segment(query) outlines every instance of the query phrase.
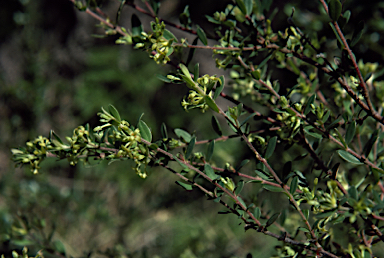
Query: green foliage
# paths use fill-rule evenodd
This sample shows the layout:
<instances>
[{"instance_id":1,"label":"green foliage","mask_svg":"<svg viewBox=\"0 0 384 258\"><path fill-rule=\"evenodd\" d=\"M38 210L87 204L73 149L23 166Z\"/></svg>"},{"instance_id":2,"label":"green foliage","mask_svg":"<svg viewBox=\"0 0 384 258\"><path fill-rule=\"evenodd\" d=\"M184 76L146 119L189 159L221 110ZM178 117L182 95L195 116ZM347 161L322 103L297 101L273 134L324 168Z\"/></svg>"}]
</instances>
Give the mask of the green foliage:
<instances>
[{"instance_id":1,"label":"green foliage","mask_svg":"<svg viewBox=\"0 0 384 258\"><path fill-rule=\"evenodd\" d=\"M351 47L359 42L364 32L364 23L359 23L353 31L352 40L346 39L347 30L353 10L344 12L340 0L318 1L318 8L329 15L313 13L313 19L321 25L312 33L303 25L295 25L296 20L302 17L293 10L284 27L276 30L272 24L277 11L270 11L271 1L237 0L205 18L213 25L213 33L207 33L198 25L194 24L187 6L179 17L181 25L165 22L155 15L160 7L159 1L146 1L148 10L154 18L147 33L138 15L131 15L132 30L112 24L94 11L96 7L87 5L80 1L73 1L77 8L98 17L102 22L107 35L121 34L116 43L130 45L135 49L144 50L158 64L169 64L175 70L159 77L165 82L186 85L189 91L180 104L187 111L198 109L203 113L212 111L211 128L218 136L210 137L206 131L198 128L205 123L198 123L192 132L179 128L174 129L175 138L169 135L165 123L158 130L150 127L140 116L136 126L124 119L113 105L99 113L101 125L92 128L88 125L76 127L71 137L66 137L66 143L52 130L48 138L41 136L26 143L26 147L12 149L13 159L17 166L28 165L33 174L37 174L43 161L50 157L67 160L73 166L80 161L89 166L91 160L112 162L130 160L134 166L134 171L142 178L147 178L150 170L160 167L173 173L177 179L176 184L189 192L201 191L213 205L220 204L225 208L218 214L234 214L233 220L243 225L246 231L280 241L275 247L274 257L371 257L382 255L384 218L383 194L384 154L382 104L384 100L382 76L383 68L377 63L364 62L362 58L357 59ZM194 50L205 49L213 51L215 67L229 71L220 76L200 73L199 61L193 60ZM238 152L245 150L246 155L226 160L220 156L225 148L230 148L233 138L241 141ZM192 34L204 45L198 45L196 38L191 45L187 38L177 38L168 27ZM44 240L56 253L65 254L65 248L58 242L53 245L50 237ZM28 223L21 220L23 225L12 231L27 235ZM186 249L179 257L196 257L190 249ZM125 1L121 3L117 16L119 20ZM125 4L145 12L130 1ZM191 73L189 68L192 61L196 63ZM174 99L163 99L165 106ZM225 105L219 102L223 99L230 101ZM204 146L206 152L200 151L198 146ZM162 132L158 140L155 131ZM336 59L328 58L336 53Z\"/></svg>"}]
</instances>

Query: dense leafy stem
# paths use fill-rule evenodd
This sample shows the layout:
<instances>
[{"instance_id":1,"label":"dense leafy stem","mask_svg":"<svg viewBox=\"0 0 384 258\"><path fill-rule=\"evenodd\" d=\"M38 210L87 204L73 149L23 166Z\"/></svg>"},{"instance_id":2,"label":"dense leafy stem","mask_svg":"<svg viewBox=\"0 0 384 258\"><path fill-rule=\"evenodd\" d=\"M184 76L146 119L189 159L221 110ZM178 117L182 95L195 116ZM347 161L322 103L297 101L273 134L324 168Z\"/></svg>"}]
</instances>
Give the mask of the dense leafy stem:
<instances>
[{"instance_id":1,"label":"dense leafy stem","mask_svg":"<svg viewBox=\"0 0 384 258\"><path fill-rule=\"evenodd\" d=\"M77 127L65 143L52 131L48 139L42 136L26 143L26 147L12 150L16 165L29 165L34 174L38 173L42 161L48 157L67 159L72 166L81 160L86 163L91 159L108 161L131 159L137 165L133 168L140 177L146 178L152 166L161 166L179 176L178 184L186 190L199 189L212 201L222 204L226 209L224 213L235 213L246 227L280 240L283 244L277 248L277 257L374 257L372 247L383 240L383 159L383 83L378 79L382 73L378 65L357 60L343 32L349 11L343 11L340 0L318 1L328 15L329 28L334 30L341 56L340 60L330 61L322 39L304 34L294 23L294 10L283 31L272 31L273 13L269 1L238 0L231 3L223 10L206 17L214 26L214 31L208 34L191 20L187 6L180 16L180 26L157 17L159 4L155 1L145 1L147 11L129 1L125 4L153 18L149 31L145 31L138 16L132 15L132 30L121 27L100 15L101 9L88 6L81 1L71 0L77 8L90 14L101 22L107 35L117 33L121 36L115 43L132 45L137 49L146 51L157 64L169 64L175 68L174 72L160 78L168 83L185 84L190 92L180 101L184 110L200 109L203 113L209 110L226 121L233 134L225 135L217 118L213 116L212 127L219 137L215 139L197 141L196 136L180 129L175 130L176 138L168 137L165 125L161 128L163 139L153 140L151 130L141 118L136 126L120 118L118 111L112 106L99 113L101 125L91 129L89 125ZM249 160L244 160L237 168L228 163L222 168L214 163L215 142L226 141L232 138L239 138L247 149L253 154L254 174L239 172ZM271 213L259 203L241 195L243 188L253 187L254 183L261 185L260 191L280 192L292 207L286 209L288 219L298 215L299 219L291 228L285 225L280 213ZM211 49L217 68L228 70L228 76L201 75L198 63L190 70L194 50ZM333 232L341 222L349 226L351 235L357 238L346 245L339 243ZM271 79L277 69L285 69L296 76L297 84L283 87L283 82ZM197 36L202 45L196 40L191 44L186 38L177 38L167 27ZM288 159L281 165L282 159L276 156L276 150L289 152ZM223 108L217 103L220 98L228 99L234 106ZM208 144L208 153L194 152L194 146ZM168 164L172 162L180 165L179 171ZM182 49L189 49L188 57L183 56ZM350 171L355 171L356 175L349 175ZM271 20L266 17L267 13L271 14Z\"/></svg>"}]
</instances>

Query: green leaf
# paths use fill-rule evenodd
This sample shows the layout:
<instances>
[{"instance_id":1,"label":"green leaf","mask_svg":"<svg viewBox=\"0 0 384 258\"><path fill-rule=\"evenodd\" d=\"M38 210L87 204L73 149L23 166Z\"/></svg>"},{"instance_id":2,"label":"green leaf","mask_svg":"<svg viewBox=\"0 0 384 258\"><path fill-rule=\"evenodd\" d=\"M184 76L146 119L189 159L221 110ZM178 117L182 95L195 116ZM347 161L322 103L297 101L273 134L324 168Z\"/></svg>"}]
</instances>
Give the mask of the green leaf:
<instances>
[{"instance_id":1,"label":"green leaf","mask_svg":"<svg viewBox=\"0 0 384 258\"><path fill-rule=\"evenodd\" d=\"M244 184L244 180L240 180L237 185L235 189L235 195L237 196L242 191Z\"/></svg>"},{"instance_id":2,"label":"green leaf","mask_svg":"<svg viewBox=\"0 0 384 258\"><path fill-rule=\"evenodd\" d=\"M355 186L353 186L353 185L349 187L348 192L349 196L355 200L358 200L358 192Z\"/></svg>"},{"instance_id":3,"label":"green leaf","mask_svg":"<svg viewBox=\"0 0 384 258\"><path fill-rule=\"evenodd\" d=\"M235 170L238 171L244 166L248 163L249 163L250 160L248 159L246 159L242 161L239 166L237 166Z\"/></svg>"},{"instance_id":4,"label":"green leaf","mask_svg":"<svg viewBox=\"0 0 384 258\"><path fill-rule=\"evenodd\" d=\"M217 179L219 176L216 174L215 173L211 166L207 163L204 166L204 170L206 175L213 180Z\"/></svg>"},{"instance_id":5,"label":"green leaf","mask_svg":"<svg viewBox=\"0 0 384 258\"><path fill-rule=\"evenodd\" d=\"M342 11L342 5L340 1L338 0L330 0L328 5L329 15L332 20L336 22L340 16Z\"/></svg>"},{"instance_id":6,"label":"green leaf","mask_svg":"<svg viewBox=\"0 0 384 258\"><path fill-rule=\"evenodd\" d=\"M213 140L209 143L206 157L206 161L208 161L208 163L211 159L213 154L215 143L215 141Z\"/></svg>"},{"instance_id":7,"label":"green leaf","mask_svg":"<svg viewBox=\"0 0 384 258\"><path fill-rule=\"evenodd\" d=\"M345 141L343 136L341 134L337 129L338 128L333 129L336 131L338 138L346 149L347 149L347 145Z\"/></svg>"},{"instance_id":8,"label":"green leaf","mask_svg":"<svg viewBox=\"0 0 384 258\"><path fill-rule=\"evenodd\" d=\"M260 218L261 212L259 207L256 207L253 213L253 214L255 218L255 219L259 220Z\"/></svg>"},{"instance_id":9,"label":"green leaf","mask_svg":"<svg viewBox=\"0 0 384 258\"><path fill-rule=\"evenodd\" d=\"M189 158L192 153L194 146L195 146L196 138L197 137L193 136L188 145L185 156L186 159L190 159Z\"/></svg>"},{"instance_id":10,"label":"green leaf","mask_svg":"<svg viewBox=\"0 0 384 258\"><path fill-rule=\"evenodd\" d=\"M346 151L342 150L337 150L338 155L345 160L350 163L358 165L363 164L363 163L358 160L360 159L358 159L354 156Z\"/></svg>"},{"instance_id":11,"label":"green leaf","mask_svg":"<svg viewBox=\"0 0 384 258\"><path fill-rule=\"evenodd\" d=\"M197 82L197 80L199 77L199 63L196 63L194 69L194 81Z\"/></svg>"},{"instance_id":12,"label":"green leaf","mask_svg":"<svg viewBox=\"0 0 384 258\"><path fill-rule=\"evenodd\" d=\"M190 74L188 69L184 64L180 63L179 66L183 74L191 80L192 80L192 78Z\"/></svg>"},{"instance_id":13,"label":"green leaf","mask_svg":"<svg viewBox=\"0 0 384 258\"><path fill-rule=\"evenodd\" d=\"M337 31L333 23L331 21L329 24L331 27L340 45L337 46L341 48L339 49L343 49L345 48L344 44Z\"/></svg>"},{"instance_id":14,"label":"green leaf","mask_svg":"<svg viewBox=\"0 0 384 258\"><path fill-rule=\"evenodd\" d=\"M138 128L140 131L141 137L145 140L149 142L153 141L152 140L152 134L150 128L148 126L144 121L140 120L139 120L138 124Z\"/></svg>"},{"instance_id":15,"label":"green leaf","mask_svg":"<svg viewBox=\"0 0 384 258\"><path fill-rule=\"evenodd\" d=\"M261 69L269 60L272 56L273 54L273 52L265 58L257 67L257 69Z\"/></svg>"},{"instance_id":16,"label":"green leaf","mask_svg":"<svg viewBox=\"0 0 384 258\"><path fill-rule=\"evenodd\" d=\"M172 81L172 80L163 75L159 74L156 74L156 77L162 81L167 83L171 83Z\"/></svg>"},{"instance_id":17,"label":"green leaf","mask_svg":"<svg viewBox=\"0 0 384 258\"><path fill-rule=\"evenodd\" d=\"M189 143L190 142L192 137L191 136L188 132L182 129L176 128L174 131L175 133L178 137L183 139L184 141Z\"/></svg>"},{"instance_id":18,"label":"green leaf","mask_svg":"<svg viewBox=\"0 0 384 258\"><path fill-rule=\"evenodd\" d=\"M247 10L243 0L236 0L236 3L239 8L244 15L248 14L247 13Z\"/></svg>"},{"instance_id":19,"label":"green leaf","mask_svg":"<svg viewBox=\"0 0 384 258\"><path fill-rule=\"evenodd\" d=\"M119 113L116 108L112 105L110 103L109 108L109 112L117 121L119 124L121 121L121 119Z\"/></svg>"},{"instance_id":20,"label":"green leaf","mask_svg":"<svg viewBox=\"0 0 384 258\"><path fill-rule=\"evenodd\" d=\"M54 137L60 144L64 144L63 143L60 137L52 130L50 132L50 141L51 141L55 140L51 137Z\"/></svg>"},{"instance_id":21,"label":"green leaf","mask_svg":"<svg viewBox=\"0 0 384 258\"><path fill-rule=\"evenodd\" d=\"M338 124L342 118L341 116L339 117L332 122L332 123L327 126L326 125L326 130L330 130L339 126L339 124Z\"/></svg>"},{"instance_id":22,"label":"green leaf","mask_svg":"<svg viewBox=\"0 0 384 258\"><path fill-rule=\"evenodd\" d=\"M282 192L283 190L282 188L277 186L266 184L262 184L263 188L269 191L274 192Z\"/></svg>"},{"instance_id":23,"label":"green leaf","mask_svg":"<svg viewBox=\"0 0 384 258\"><path fill-rule=\"evenodd\" d=\"M176 185L177 184L184 188L185 190L190 191L193 189L193 186L190 184L179 181L176 181Z\"/></svg>"},{"instance_id":24,"label":"green leaf","mask_svg":"<svg viewBox=\"0 0 384 258\"><path fill-rule=\"evenodd\" d=\"M247 205L246 204L242 199L242 198L238 196L237 198L238 200L242 205L242 207L243 205L245 209L247 209Z\"/></svg>"},{"instance_id":25,"label":"green leaf","mask_svg":"<svg viewBox=\"0 0 384 258\"><path fill-rule=\"evenodd\" d=\"M297 176L293 177L293 178L290 185L290 193L293 195L296 191L298 184L298 177Z\"/></svg>"},{"instance_id":26,"label":"green leaf","mask_svg":"<svg viewBox=\"0 0 384 258\"><path fill-rule=\"evenodd\" d=\"M315 99L316 95L314 93L308 100L305 105L304 114L306 115L310 112L312 108L311 106L313 103Z\"/></svg>"},{"instance_id":27,"label":"green leaf","mask_svg":"<svg viewBox=\"0 0 384 258\"><path fill-rule=\"evenodd\" d=\"M363 21L360 21L356 27L353 33L352 39L350 45L352 47L359 41L363 33L363 32L365 25Z\"/></svg>"},{"instance_id":28,"label":"green leaf","mask_svg":"<svg viewBox=\"0 0 384 258\"><path fill-rule=\"evenodd\" d=\"M253 0L244 0L244 4L246 9L246 15L250 15L252 13L253 9Z\"/></svg>"},{"instance_id":29,"label":"green leaf","mask_svg":"<svg viewBox=\"0 0 384 258\"><path fill-rule=\"evenodd\" d=\"M205 103L214 111L218 113L220 112L219 108L218 107L214 101L210 96L206 95L207 96L204 96Z\"/></svg>"},{"instance_id":30,"label":"green leaf","mask_svg":"<svg viewBox=\"0 0 384 258\"><path fill-rule=\"evenodd\" d=\"M208 44L207 37L204 31L201 27L197 25L197 35L202 43L205 45L207 45Z\"/></svg>"},{"instance_id":31,"label":"green leaf","mask_svg":"<svg viewBox=\"0 0 384 258\"><path fill-rule=\"evenodd\" d=\"M132 26L132 36L135 37L141 37L141 33L143 32L143 28L140 20L136 14L132 14L131 20Z\"/></svg>"},{"instance_id":32,"label":"green leaf","mask_svg":"<svg viewBox=\"0 0 384 258\"><path fill-rule=\"evenodd\" d=\"M118 11L117 10L116 19L116 24L119 24L121 13L122 10L125 4L126 0L121 0Z\"/></svg>"},{"instance_id":33,"label":"green leaf","mask_svg":"<svg viewBox=\"0 0 384 258\"><path fill-rule=\"evenodd\" d=\"M218 87L216 87L213 99L216 99L220 94L224 88L224 83L225 81L224 76L220 76L220 86Z\"/></svg>"},{"instance_id":34,"label":"green leaf","mask_svg":"<svg viewBox=\"0 0 384 258\"><path fill-rule=\"evenodd\" d=\"M277 138L277 136L275 136L271 138L268 143L265 154L265 159L269 159L271 157L275 150Z\"/></svg>"},{"instance_id":35,"label":"green leaf","mask_svg":"<svg viewBox=\"0 0 384 258\"><path fill-rule=\"evenodd\" d=\"M345 137L345 141L347 145L351 142L355 134L356 130L356 121L354 121L350 123L347 128Z\"/></svg>"},{"instance_id":36,"label":"green leaf","mask_svg":"<svg viewBox=\"0 0 384 258\"><path fill-rule=\"evenodd\" d=\"M268 219L266 223L265 228L267 228L271 225L277 220L280 215L280 213L276 213L274 214Z\"/></svg>"},{"instance_id":37,"label":"green leaf","mask_svg":"<svg viewBox=\"0 0 384 258\"><path fill-rule=\"evenodd\" d=\"M259 80L261 78L261 74L259 69L255 70L251 72L252 77L256 80Z\"/></svg>"},{"instance_id":38,"label":"green leaf","mask_svg":"<svg viewBox=\"0 0 384 258\"><path fill-rule=\"evenodd\" d=\"M176 41L177 43L177 39L176 37L173 33L166 29L165 29L163 34L164 38L168 40L172 40L172 39Z\"/></svg>"},{"instance_id":39,"label":"green leaf","mask_svg":"<svg viewBox=\"0 0 384 258\"><path fill-rule=\"evenodd\" d=\"M167 139L168 137L167 128L165 123L162 123L161 127L161 131L162 137L163 139Z\"/></svg>"},{"instance_id":40,"label":"green leaf","mask_svg":"<svg viewBox=\"0 0 384 258\"><path fill-rule=\"evenodd\" d=\"M185 171L189 171L190 169L188 166L181 161L174 155L172 155L174 160L176 160L183 169Z\"/></svg>"}]
</instances>

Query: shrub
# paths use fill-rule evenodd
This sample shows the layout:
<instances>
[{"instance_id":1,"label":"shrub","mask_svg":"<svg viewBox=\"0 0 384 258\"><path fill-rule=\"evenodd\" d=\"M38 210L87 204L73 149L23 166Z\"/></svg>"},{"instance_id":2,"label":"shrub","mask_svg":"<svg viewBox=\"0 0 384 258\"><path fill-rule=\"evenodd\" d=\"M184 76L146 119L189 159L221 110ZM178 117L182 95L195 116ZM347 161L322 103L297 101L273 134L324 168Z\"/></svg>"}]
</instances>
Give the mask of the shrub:
<instances>
[{"instance_id":1,"label":"shrub","mask_svg":"<svg viewBox=\"0 0 384 258\"><path fill-rule=\"evenodd\" d=\"M101 124L93 128L88 124L76 127L71 135L62 140L53 130L48 137L41 136L26 143L26 147L12 150L15 165L28 165L33 174L39 173L41 163L47 158L67 159L72 166L80 162L134 160L134 171L142 178L148 177L152 167L162 167L180 178L175 182L186 191L201 190L212 203L220 203L224 209L219 214L234 214L246 230L280 241L274 257L373 257L383 253L374 246L380 246L384 240L383 233L384 188L382 183L383 167L383 84L380 79L384 71L377 63L365 62L354 54L365 29L364 21L357 23L353 30L347 25L353 13L346 9L339 0L319 1L320 12L313 11L309 19L313 30L299 22L303 18L292 9L283 29L274 29L273 23L277 13L270 1L246 0L229 1L226 7L206 16L213 29L206 30L192 22L188 5L180 15L180 24L158 18L160 2L155 0L145 1L145 9L131 1L121 1L114 21L106 17L96 3L71 0L76 8L97 18L108 36L119 34L116 44L132 45L134 49L145 51L158 65L169 65L173 70L167 74L158 76L163 82L187 86L189 91L181 101L181 106L188 112L201 111L201 116L212 114L211 125L217 137L202 140L196 138L209 132L190 132L174 127L174 138L164 123L161 128L151 129L141 115L136 123L124 120L112 104L98 112ZM200 61L193 57L195 52L203 49L211 51L216 65L224 75L200 74ZM132 13L130 30L118 25L122 10L127 5L152 18L150 29L144 30L140 17ZM247 159L225 162L218 154L230 146L229 142L235 139L241 140L238 152L246 152ZM154 139L152 131L160 131L161 137ZM221 99L227 100L231 104L222 104ZM164 105L173 100L164 99ZM203 144L205 149L196 149Z\"/></svg>"}]
</instances>

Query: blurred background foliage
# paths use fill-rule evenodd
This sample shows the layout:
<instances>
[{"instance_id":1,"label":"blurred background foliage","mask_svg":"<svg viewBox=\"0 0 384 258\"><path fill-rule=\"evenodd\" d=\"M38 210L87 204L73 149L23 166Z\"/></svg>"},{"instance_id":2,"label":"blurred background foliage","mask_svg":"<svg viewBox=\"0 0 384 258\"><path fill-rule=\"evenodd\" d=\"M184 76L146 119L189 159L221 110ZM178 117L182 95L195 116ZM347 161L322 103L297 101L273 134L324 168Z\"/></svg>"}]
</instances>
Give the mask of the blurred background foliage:
<instances>
[{"instance_id":1,"label":"blurred background foliage","mask_svg":"<svg viewBox=\"0 0 384 258\"><path fill-rule=\"evenodd\" d=\"M245 232L234 215L216 215L221 206L205 201L206 197L196 190L188 193L175 184L176 177L162 169L152 169L150 178L143 180L132 171L130 162L70 167L66 161L49 160L39 176L31 176L29 169L15 169L10 161L10 150L39 135L47 136L51 129L61 136L72 134L73 127L89 122L93 127L98 124L97 111L111 103L119 110L122 117L134 124L142 112L144 119L152 129L155 138L160 137L160 126L163 122L167 125L170 135L174 128L183 128L192 133L197 131L198 140L214 138L214 133L210 126L211 113L202 115L197 111L185 113L179 102L188 91L185 86L164 84L156 78L155 74L166 74L171 68L158 66L144 53L134 50L129 46L114 45L117 35L103 38L93 36L103 32L96 27L97 22L84 13L76 11L68 0L0 1L0 23L7 26L0 26L0 231L0 253L9 257L12 250L28 246L32 255L44 247L46 257L65 255L76 257L114 257L122 254L128 257L245 257L249 252L255 257L270 257L274 252L273 247L278 242L271 238L260 237L257 233L250 231ZM344 30L349 36L359 21L364 19L366 26L365 33L360 43L354 50L357 57L367 62L381 62L383 58L384 6L382 1L344 1L344 8L352 11L351 20ZM334 34L327 24L328 19L317 1L289 1L275 0L267 14L277 11L272 24L274 30L283 30L288 26L287 19L295 6L294 21L306 35L335 39ZM160 12L160 16L176 22L185 5L190 4L191 19L207 30L212 26L206 22L205 15L224 8L229 1L188 1L164 0ZM230 140L223 149L218 142L215 151L216 161L220 167L227 162L236 165L250 154L242 149L238 140ZM212 69L213 63L208 52L198 56L202 65L202 73L226 73ZM277 69L272 76L277 78L285 76L281 86L291 87L297 83L294 75L282 74ZM118 1L105 1L103 9L113 17L117 9ZM122 24L129 28L129 22L133 9L126 7L123 12ZM252 198L259 188L252 188L244 198ZM331 48L332 44L336 45L336 40L329 40L324 48ZM251 171L255 168L251 164L242 169ZM277 201L268 205L272 208L279 205ZM283 150L277 150L286 161ZM302 162L300 166L307 166L308 162Z\"/></svg>"}]
</instances>

